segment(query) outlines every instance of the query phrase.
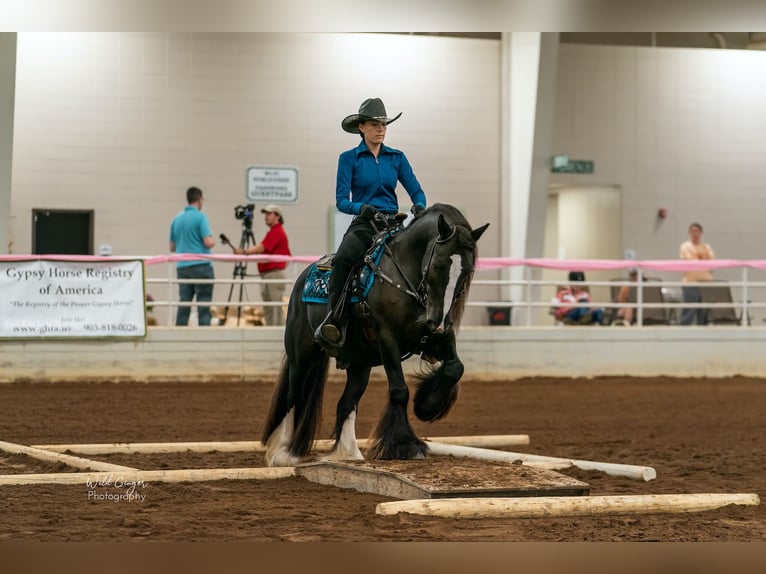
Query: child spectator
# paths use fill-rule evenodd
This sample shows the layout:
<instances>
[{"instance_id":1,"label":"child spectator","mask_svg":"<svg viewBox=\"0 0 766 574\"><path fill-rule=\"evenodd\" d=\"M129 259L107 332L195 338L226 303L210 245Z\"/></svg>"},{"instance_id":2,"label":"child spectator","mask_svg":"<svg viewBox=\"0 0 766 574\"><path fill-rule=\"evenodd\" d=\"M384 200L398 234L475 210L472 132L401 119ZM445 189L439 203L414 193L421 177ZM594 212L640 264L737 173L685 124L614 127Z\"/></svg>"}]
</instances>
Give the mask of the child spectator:
<instances>
[{"instance_id":1,"label":"child spectator","mask_svg":"<svg viewBox=\"0 0 766 574\"><path fill-rule=\"evenodd\" d=\"M603 309L591 307L568 307L567 305L582 303L591 303L591 298L588 289L581 283L585 281L585 274L581 271L573 271L569 273L568 278L570 285L557 293L554 303L562 305L554 309L554 317L565 324L570 325L578 324L583 325L601 324L603 320Z\"/></svg>"}]
</instances>

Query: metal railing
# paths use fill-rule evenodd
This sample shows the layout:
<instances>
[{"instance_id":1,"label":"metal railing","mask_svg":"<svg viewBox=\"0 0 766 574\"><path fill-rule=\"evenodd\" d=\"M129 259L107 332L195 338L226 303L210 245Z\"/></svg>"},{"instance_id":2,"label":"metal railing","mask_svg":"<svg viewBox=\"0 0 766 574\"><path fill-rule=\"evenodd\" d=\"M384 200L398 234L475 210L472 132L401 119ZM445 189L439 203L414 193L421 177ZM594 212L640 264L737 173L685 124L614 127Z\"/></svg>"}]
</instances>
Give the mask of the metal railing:
<instances>
[{"instance_id":1,"label":"metal railing","mask_svg":"<svg viewBox=\"0 0 766 574\"><path fill-rule=\"evenodd\" d=\"M270 301L242 299L239 293L235 293L235 289L264 284L285 284L288 288L294 284L294 279L239 278L235 277L217 279L178 279L174 277L174 266L169 263L167 279L147 278L145 281L147 285L167 285L167 299L147 301L147 307L168 307L167 325L172 326L175 322L175 312L178 307L196 307L202 305L195 300L190 302L179 301L175 296L179 284L200 284L229 285L235 288L226 300L213 300L204 303L204 306L215 307L221 307L225 309L234 309L257 306L262 307L281 307L287 303L283 301Z\"/></svg>"},{"instance_id":2,"label":"metal railing","mask_svg":"<svg viewBox=\"0 0 766 574\"><path fill-rule=\"evenodd\" d=\"M714 281L694 282L659 280L646 280L644 271L639 268L636 280L584 281L577 283L585 287L628 287L636 290L636 301L622 303L611 299L605 300L593 299L589 302L577 303L562 303L551 299L545 300L535 299L533 295L537 288L552 287L557 291L568 282L561 280L533 280L527 271L524 280L488 280L476 279L472 282L472 286L494 286L512 288L517 286L524 297L520 299L492 300L480 300L470 299L465 306L483 308L510 307L523 310L524 324L529 327L534 324L533 318L535 309L546 308L552 316L556 309L565 308L599 308L612 311L614 315L619 309L629 308L635 310L635 327L645 326L645 317L647 309L661 309L669 311L667 324L674 324L673 312L677 317L683 309L712 311L716 309L732 310L737 316L736 323L743 326L752 325L752 313L758 309L766 309L766 301L754 301L750 299L754 291L766 288L766 281L753 281L749 279L749 269L742 264L740 281ZM684 302L681 297L671 296L665 299L665 294L675 290L697 287L703 290L712 288L728 288L731 299L726 301ZM645 292L647 288L660 288L663 293L663 302L646 302ZM740 290L742 296L738 299L733 296L731 289ZM583 265L569 265L573 269L582 269Z\"/></svg>"},{"instance_id":3,"label":"metal railing","mask_svg":"<svg viewBox=\"0 0 766 574\"><path fill-rule=\"evenodd\" d=\"M604 287L610 288L627 286L636 290L635 301L621 303L613 300L601 300L595 299L588 303L559 303L541 297L545 288L559 288L567 281L533 279L534 270L544 269L602 271L606 270L604 266L590 267L587 261L536 260L511 262L508 266L524 267L523 279L482 279L481 264L472 283L474 287L495 287L502 291L514 292L515 297L504 297L500 299L476 299L474 288L466 306L470 308L510 307L516 310L515 317L520 318L519 310L523 310L523 322L515 321L515 325L534 325L535 310L547 309L552 313L557 308L589 308L596 307L616 313L619 309L630 308L635 310L635 327L644 327L646 311L650 309L664 309L677 315L684 309L733 309L737 316L737 323L744 326L752 324L752 311L766 308L766 301L754 301L750 299L756 290L766 288L766 281L752 281L749 277L749 268L755 264L760 269L766 269L766 262L727 262L726 269L740 267L741 278L737 281L717 282L650 281L645 279L645 270L638 266L639 262L613 262L612 270L623 270L629 267L637 267L638 275L635 282L627 278L619 281L582 281L582 285L589 288ZM268 283L282 283L289 287L294 284L294 279L263 279L252 275L245 278L232 277L210 280L179 280L174 277L175 269L172 258L167 258L167 278L147 278L147 284L167 285L167 299L150 301L148 305L168 308L168 324L173 324L174 310L180 306L196 306L197 302L179 302L175 296L180 283L211 283L215 285L228 285L236 289ZM699 303L683 302L680 297L670 296L659 303L646 301L645 288L662 288L665 293L688 287L707 288L713 286L739 290L740 297L721 302L705 301ZM227 300L216 300L205 304L210 306L236 308L248 306L284 306L286 301L241 300L237 292L237 297L230 296ZM224 258L228 261L263 259L269 260L269 256L242 257L232 256ZM671 265L684 267L683 262L651 262L648 266ZM297 259L300 264L313 258L303 257ZM668 323L674 322L671 316ZM548 324L554 323L550 318Z\"/></svg>"},{"instance_id":4,"label":"metal railing","mask_svg":"<svg viewBox=\"0 0 766 574\"><path fill-rule=\"evenodd\" d=\"M644 302L643 297L644 286L627 280L623 281L585 281L581 284L586 287L611 286L621 286L637 287L637 302L627 302L605 301L594 299L586 303L563 303L551 301L536 301L529 298L522 300L481 301L469 300L465 307L490 308L499 308L506 307L525 309L526 325L531 326L533 322L533 309L546 308L552 311L558 308L598 308L609 310L631 308L636 311L636 326L644 326L645 309L665 309L669 310L700 309L709 310L718 308L723 309L736 309L741 318L740 322L745 325L750 323L751 311L756 308L766 308L766 304L744 300L727 302L703 302L697 303L678 301L669 301L658 303ZM562 281L489 281L475 280L473 285L502 285L506 286L521 285L527 288L538 286L561 286ZM710 282L700 283L668 282L662 281L663 288L674 287L711 287ZM726 286L747 288L766 287L766 282L752 283L748 284L741 282L727 282Z\"/></svg>"}]
</instances>

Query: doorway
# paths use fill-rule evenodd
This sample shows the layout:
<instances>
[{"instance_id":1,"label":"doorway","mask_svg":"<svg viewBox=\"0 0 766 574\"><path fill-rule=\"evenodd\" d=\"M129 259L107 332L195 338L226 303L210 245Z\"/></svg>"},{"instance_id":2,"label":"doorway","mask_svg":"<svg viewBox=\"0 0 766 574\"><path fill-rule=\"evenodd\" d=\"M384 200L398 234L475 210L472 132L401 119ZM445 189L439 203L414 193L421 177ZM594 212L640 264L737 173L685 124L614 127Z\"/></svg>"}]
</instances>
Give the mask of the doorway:
<instances>
[{"instance_id":1,"label":"doorway","mask_svg":"<svg viewBox=\"0 0 766 574\"><path fill-rule=\"evenodd\" d=\"M94 210L73 210L33 209L33 222L32 253L37 255L56 254L93 255L93 242Z\"/></svg>"},{"instance_id":2,"label":"doorway","mask_svg":"<svg viewBox=\"0 0 766 574\"><path fill-rule=\"evenodd\" d=\"M620 186L555 186L549 188L548 197L544 246L544 257L554 259L607 259L614 260L623 258L622 223L622 195ZM567 271L545 270L542 275L545 280L561 282L561 286L567 282ZM593 301L606 302L610 300L609 287L591 287ZM613 277L614 272L586 272L586 279L596 281L607 281ZM556 293L556 288L548 285L542 295L546 301L552 299Z\"/></svg>"}]
</instances>

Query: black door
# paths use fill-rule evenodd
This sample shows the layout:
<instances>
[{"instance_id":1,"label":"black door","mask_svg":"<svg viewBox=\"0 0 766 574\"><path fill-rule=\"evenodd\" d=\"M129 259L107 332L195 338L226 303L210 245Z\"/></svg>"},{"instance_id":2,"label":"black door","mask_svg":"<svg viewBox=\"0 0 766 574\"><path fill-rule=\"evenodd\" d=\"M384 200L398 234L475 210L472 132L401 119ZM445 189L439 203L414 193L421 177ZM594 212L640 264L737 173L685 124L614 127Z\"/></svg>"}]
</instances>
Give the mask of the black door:
<instances>
[{"instance_id":1,"label":"black door","mask_svg":"<svg viewBox=\"0 0 766 574\"><path fill-rule=\"evenodd\" d=\"M33 254L60 254L93 255L93 210L59 210L33 209L33 235L32 248Z\"/></svg>"}]
</instances>

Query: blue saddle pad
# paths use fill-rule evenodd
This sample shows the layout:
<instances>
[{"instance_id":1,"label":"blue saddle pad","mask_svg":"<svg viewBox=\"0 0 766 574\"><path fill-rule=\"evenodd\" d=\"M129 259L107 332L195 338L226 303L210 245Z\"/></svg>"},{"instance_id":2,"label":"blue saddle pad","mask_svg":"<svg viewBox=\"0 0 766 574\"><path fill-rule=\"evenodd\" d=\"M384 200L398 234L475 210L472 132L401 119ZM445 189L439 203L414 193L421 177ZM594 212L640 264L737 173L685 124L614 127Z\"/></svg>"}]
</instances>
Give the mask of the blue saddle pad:
<instances>
[{"instance_id":1,"label":"blue saddle pad","mask_svg":"<svg viewBox=\"0 0 766 574\"><path fill-rule=\"evenodd\" d=\"M327 304L329 295L329 280L332 269L319 268L316 263L311 263L304 284L302 294L302 301L306 303L312 303ZM362 299L366 298L374 282L376 273L366 262L351 283L352 296L351 301L356 302L360 301L359 292ZM386 235L383 241L378 242L370 254L370 258L377 267L382 257L385 244L396 231Z\"/></svg>"}]
</instances>

